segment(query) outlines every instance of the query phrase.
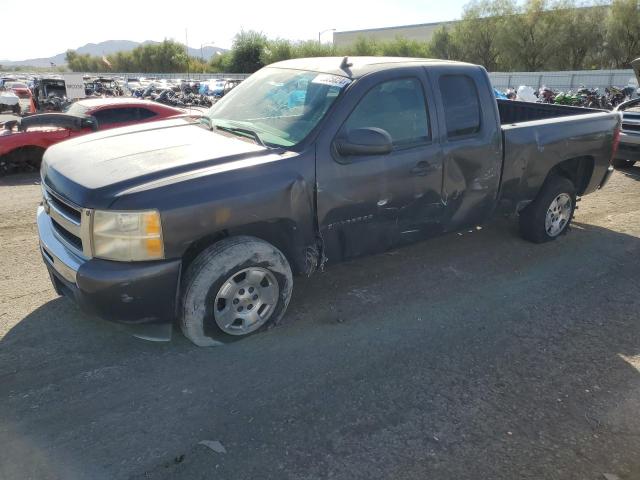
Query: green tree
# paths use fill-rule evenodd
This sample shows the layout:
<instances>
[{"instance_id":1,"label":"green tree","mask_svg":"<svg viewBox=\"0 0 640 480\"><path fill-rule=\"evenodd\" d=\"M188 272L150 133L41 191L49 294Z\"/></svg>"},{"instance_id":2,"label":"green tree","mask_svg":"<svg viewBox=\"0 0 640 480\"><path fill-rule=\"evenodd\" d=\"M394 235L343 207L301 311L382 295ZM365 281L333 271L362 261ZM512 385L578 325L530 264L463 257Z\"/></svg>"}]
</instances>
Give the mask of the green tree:
<instances>
[{"instance_id":1,"label":"green tree","mask_svg":"<svg viewBox=\"0 0 640 480\"><path fill-rule=\"evenodd\" d=\"M640 6L638 0L613 0L606 23L606 51L611 61L611 65L615 68L630 68L630 62L640 54Z\"/></svg>"},{"instance_id":2,"label":"green tree","mask_svg":"<svg viewBox=\"0 0 640 480\"><path fill-rule=\"evenodd\" d=\"M278 38L278 39L268 41L262 53L261 61L265 65L293 58L294 56L294 46L290 40L282 39Z\"/></svg>"},{"instance_id":3,"label":"green tree","mask_svg":"<svg viewBox=\"0 0 640 480\"><path fill-rule=\"evenodd\" d=\"M225 52L225 53L214 55L210 61L208 67L208 71L218 73L233 73L231 67L231 59L232 57L231 52Z\"/></svg>"},{"instance_id":4,"label":"green tree","mask_svg":"<svg viewBox=\"0 0 640 480\"><path fill-rule=\"evenodd\" d=\"M456 60L460 58L460 48L455 42L453 37L447 28L442 26L434 32L429 45L429 56L440 59L449 60Z\"/></svg>"},{"instance_id":5,"label":"green tree","mask_svg":"<svg viewBox=\"0 0 640 480\"><path fill-rule=\"evenodd\" d=\"M351 55L358 56L373 56L380 55L379 50L379 46L375 40L362 36L358 36L354 44L351 45L344 53Z\"/></svg>"},{"instance_id":6,"label":"green tree","mask_svg":"<svg viewBox=\"0 0 640 480\"><path fill-rule=\"evenodd\" d=\"M504 23L509 20L515 9L511 0L475 0L467 4L461 21L456 24L452 32L453 39L460 49L460 59L469 62L483 65L488 71L496 71L501 65L503 50L501 35L504 30Z\"/></svg>"},{"instance_id":7,"label":"green tree","mask_svg":"<svg viewBox=\"0 0 640 480\"><path fill-rule=\"evenodd\" d=\"M380 54L385 56L408 57L420 57L425 58L429 56L429 48L427 43L407 39L403 37L397 37L392 41L379 44L379 50Z\"/></svg>"},{"instance_id":8,"label":"green tree","mask_svg":"<svg viewBox=\"0 0 640 480\"><path fill-rule=\"evenodd\" d=\"M316 41L310 40L296 43L294 49L294 58L315 57L323 57L336 55L336 50L334 46L330 44L320 44Z\"/></svg>"},{"instance_id":9,"label":"green tree","mask_svg":"<svg viewBox=\"0 0 640 480\"><path fill-rule=\"evenodd\" d=\"M263 34L252 30L248 31L242 31L235 36L231 51L231 57L229 65L233 73L253 73L264 66L263 59L263 53L267 45L267 37Z\"/></svg>"},{"instance_id":10,"label":"green tree","mask_svg":"<svg viewBox=\"0 0 640 480\"><path fill-rule=\"evenodd\" d=\"M555 17L554 30L552 34L555 38L556 46L547 65L548 68L562 70L575 70L597 68L602 63L604 38L605 33L603 19L607 18L608 8L601 6L593 6L577 8L574 0L562 0L554 11L549 14Z\"/></svg>"},{"instance_id":11,"label":"green tree","mask_svg":"<svg viewBox=\"0 0 640 480\"><path fill-rule=\"evenodd\" d=\"M526 0L522 6L511 13L507 21L500 23L501 32L501 48L504 53L503 61L512 69L527 71L538 71L549 67L549 59L553 56L555 48L565 48L558 44L558 24L559 16L554 12L550 11L548 0Z\"/></svg>"}]
</instances>

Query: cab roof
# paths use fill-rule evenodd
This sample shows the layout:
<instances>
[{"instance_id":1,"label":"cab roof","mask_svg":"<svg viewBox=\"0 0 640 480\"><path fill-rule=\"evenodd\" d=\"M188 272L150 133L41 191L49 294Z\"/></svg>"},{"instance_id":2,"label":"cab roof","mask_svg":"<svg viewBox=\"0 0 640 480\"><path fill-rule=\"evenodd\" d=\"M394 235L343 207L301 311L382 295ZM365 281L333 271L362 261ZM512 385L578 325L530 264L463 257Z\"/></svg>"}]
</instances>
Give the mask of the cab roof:
<instances>
[{"instance_id":1,"label":"cab roof","mask_svg":"<svg viewBox=\"0 0 640 480\"><path fill-rule=\"evenodd\" d=\"M448 65L466 65L480 68L476 65L460 62L436 59L417 58L405 57L378 57L350 56L348 57L318 57L287 60L279 62L269 65L269 67L288 69L316 71L316 72L342 76L354 79L362 76L368 73L394 68L425 65L423 66ZM343 68L343 61L347 63L352 65Z\"/></svg>"}]
</instances>

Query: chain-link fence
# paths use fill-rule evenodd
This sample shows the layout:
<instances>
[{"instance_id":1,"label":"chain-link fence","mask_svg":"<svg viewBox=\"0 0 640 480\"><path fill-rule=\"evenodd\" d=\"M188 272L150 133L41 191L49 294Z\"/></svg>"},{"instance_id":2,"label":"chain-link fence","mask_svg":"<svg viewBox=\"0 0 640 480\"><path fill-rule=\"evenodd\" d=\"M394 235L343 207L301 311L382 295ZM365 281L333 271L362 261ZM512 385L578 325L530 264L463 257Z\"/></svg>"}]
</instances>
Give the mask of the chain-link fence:
<instances>
[{"instance_id":1,"label":"chain-link fence","mask_svg":"<svg viewBox=\"0 0 640 480\"><path fill-rule=\"evenodd\" d=\"M131 78L139 78L143 77L149 79L153 78L162 79L187 79L197 81L216 79L245 79L250 75L248 74L209 73L114 73L108 72L110 73L92 74L87 75L95 76L122 77L126 79Z\"/></svg>"},{"instance_id":2,"label":"chain-link fence","mask_svg":"<svg viewBox=\"0 0 640 480\"><path fill-rule=\"evenodd\" d=\"M623 87L629 85L639 85L632 70L596 70L574 71L538 72L493 72L489 74L493 86L501 91L510 88L516 88L521 85L525 85L537 88L544 86L560 90L575 90L583 86L591 88L605 88L611 86ZM126 78L135 78L139 77L152 78L163 78L170 79L175 78L195 80L199 81L211 79L246 79L249 74L241 74L221 73L217 74L207 73L177 73L173 74L153 73L109 73L108 76L120 76Z\"/></svg>"},{"instance_id":3,"label":"chain-link fence","mask_svg":"<svg viewBox=\"0 0 640 480\"><path fill-rule=\"evenodd\" d=\"M537 88L544 86L564 91L577 89L583 86L591 88L605 88L611 86L624 87L628 85L639 86L632 69L627 70L596 70L574 71L538 72L493 72L489 74L493 86L501 91L510 88L516 88L521 85L525 85ZM187 79L198 81L214 79L246 79L250 74L216 73L124 73L110 72L99 74L88 74L95 76L118 76L126 79L130 78ZM20 73L12 72L12 76Z\"/></svg>"},{"instance_id":4,"label":"chain-link fence","mask_svg":"<svg viewBox=\"0 0 640 480\"><path fill-rule=\"evenodd\" d=\"M489 74L493 86L499 90L505 90L509 88L516 88L522 84L536 89L544 86L562 91L575 90L582 86L601 89L612 86L624 87L628 85L639 86L632 69L627 70L602 70L542 72L494 72Z\"/></svg>"}]
</instances>

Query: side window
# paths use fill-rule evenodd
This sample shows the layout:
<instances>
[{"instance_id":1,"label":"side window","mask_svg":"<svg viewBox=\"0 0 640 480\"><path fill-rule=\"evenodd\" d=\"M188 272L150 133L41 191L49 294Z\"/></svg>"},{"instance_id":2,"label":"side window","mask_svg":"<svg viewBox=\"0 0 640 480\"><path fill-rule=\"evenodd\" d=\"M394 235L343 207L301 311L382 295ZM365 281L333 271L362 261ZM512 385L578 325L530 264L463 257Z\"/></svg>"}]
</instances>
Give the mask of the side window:
<instances>
[{"instance_id":1,"label":"side window","mask_svg":"<svg viewBox=\"0 0 640 480\"><path fill-rule=\"evenodd\" d=\"M139 120L143 121L153 117L157 115L156 113L152 111L145 108L138 108L138 110Z\"/></svg>"},{"instance_id":2,"label":"side window","mask_svg":"<svg viewBox=\"0 0 640 480\"><path fill-rule=\"evenodd\" d=\"M465 75L442 75L439 80L439 86L445 113L445 118L448 139L452 139L472 135L480 131L481 119L478 93L474 81L469 77Z\"/></svg>"},{"instance_id":3,"label":"side window","mask_svg":"<svg viewBox=\"0 0 640 480\"><path fill-rule=\"evenodd\" d=\"M137 120L137 108L113 108L109 109L104 109L100 110L93 115L97 120L99 126L117 123L132 122Z\"/></svg>"},{"instance_id":4,"label":"side window","mask_svg":"<svg viewBox=\"0 0 640 480\"><path fill-rule=\"evenodd\" d=\"M343 126L343 130L347 131L359 128L376 127L386 130L391 136L394 146L402 147L419 145L430 141L430 132L424 95L420 81L415 78L409 78L384 82L374 87L362 98Z\"/></svg>"}]
</instances>

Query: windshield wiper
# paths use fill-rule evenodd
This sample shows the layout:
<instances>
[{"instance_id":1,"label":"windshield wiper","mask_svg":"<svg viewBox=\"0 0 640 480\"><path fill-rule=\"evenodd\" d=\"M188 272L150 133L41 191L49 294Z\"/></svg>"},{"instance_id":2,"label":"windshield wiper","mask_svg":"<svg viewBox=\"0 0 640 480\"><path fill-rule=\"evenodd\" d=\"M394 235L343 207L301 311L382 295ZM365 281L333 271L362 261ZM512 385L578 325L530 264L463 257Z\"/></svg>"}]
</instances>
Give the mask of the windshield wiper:
<instances>
[{"instance_id":1,"label":"windshield wiper","mask_svg":"<svg viewBox=\"0 0 640 480\"><path fill-rule=\"evenodd\" d=\"M242 136L246 137L247 135L254 139L257 144L263 147L266 147L266 145L259 136L258 133L250 129L237 127L215 126L216 129L236 134Z\"/></svg>"}]
</instances>

